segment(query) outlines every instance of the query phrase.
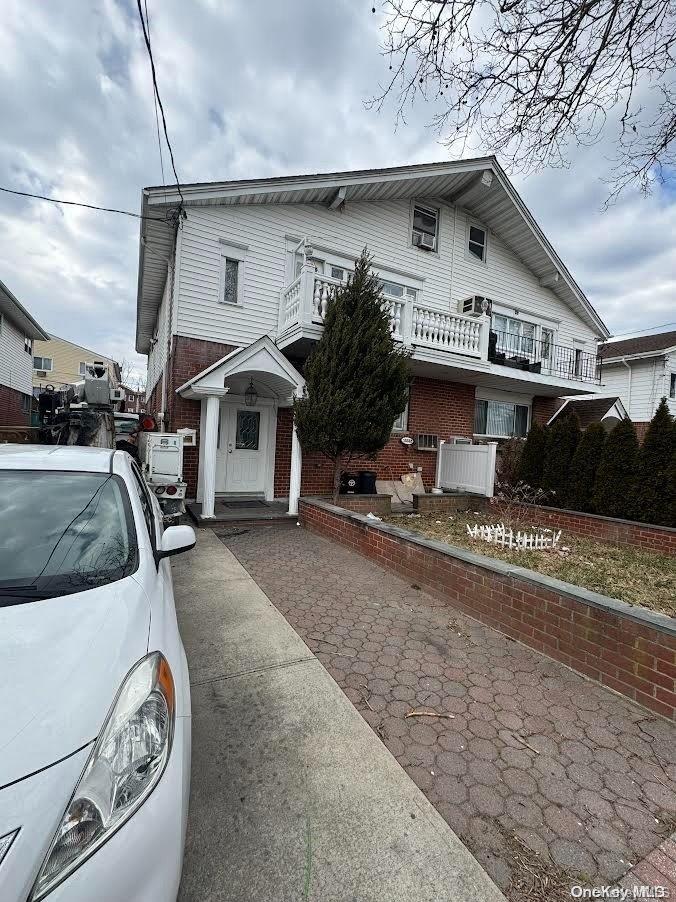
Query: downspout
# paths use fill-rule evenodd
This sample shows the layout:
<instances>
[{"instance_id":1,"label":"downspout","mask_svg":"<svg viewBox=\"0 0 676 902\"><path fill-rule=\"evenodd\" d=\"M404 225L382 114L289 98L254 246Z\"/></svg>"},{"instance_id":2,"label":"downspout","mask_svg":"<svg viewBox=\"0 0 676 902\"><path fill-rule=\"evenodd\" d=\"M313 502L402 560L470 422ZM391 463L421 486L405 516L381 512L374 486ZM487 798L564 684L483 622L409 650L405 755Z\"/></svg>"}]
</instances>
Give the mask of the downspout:
<instances>
[{"instance_id":1,"label":"downspout","mask_svg":"<svg viewBox=\"0 0 676 902\"><path fill-rule=\"evenodd\" d=\"M627 399L627 414L630 420L631 418L631 406L632 384L632 370L631 366L627 362L625 357L622 357L621 360L622 364L629 370L629 379Z\"/></svg>"}]
</instances>

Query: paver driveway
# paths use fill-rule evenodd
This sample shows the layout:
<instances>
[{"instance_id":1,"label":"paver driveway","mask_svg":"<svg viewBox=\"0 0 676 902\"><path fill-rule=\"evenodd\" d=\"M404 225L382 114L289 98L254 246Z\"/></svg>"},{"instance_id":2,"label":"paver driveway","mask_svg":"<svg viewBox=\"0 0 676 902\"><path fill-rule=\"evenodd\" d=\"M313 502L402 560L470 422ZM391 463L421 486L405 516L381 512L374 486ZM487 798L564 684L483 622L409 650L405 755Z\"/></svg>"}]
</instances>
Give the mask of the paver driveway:
<instances>
[{"instance_id":1,"label":"paver driveway","mask_svg":"<svg viewBox=\"0 0 676 902\"><path fill-rule=\"evenodd\" d=\"M569 899L571 883L613 883L670 835L676 822L676 728L571 671L463 615L364 558L306 530L258 528L236 534L221 531L220 536L322 662L389 749L508 896L514 899ZM405 717L416 707L451 714L452 718Z\"/></svg>"}]
</instances>

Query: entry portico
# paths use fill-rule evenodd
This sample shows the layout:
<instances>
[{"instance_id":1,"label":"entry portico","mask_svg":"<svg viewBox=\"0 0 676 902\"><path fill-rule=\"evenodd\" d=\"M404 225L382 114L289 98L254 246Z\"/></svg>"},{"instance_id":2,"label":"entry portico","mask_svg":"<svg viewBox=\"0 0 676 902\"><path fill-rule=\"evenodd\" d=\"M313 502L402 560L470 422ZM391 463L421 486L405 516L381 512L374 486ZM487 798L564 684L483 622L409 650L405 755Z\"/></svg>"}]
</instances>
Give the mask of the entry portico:
<instances>
[{"instance_id":1,"label":"entry portico","mask_svg":"<svg viewBox=\"0 0 676 902\"><path fill-rule=\"evenodd\" d=\"M201 519L213 519L216 494L232 497L254 496L273 501L277 408L292 406L294 397L301 397L304 385L303 377L283 355L268 336L263 336L251 345L232 351L175 390L180 396L201 402L197 501L201 503ZM289 495L289 514L297 514L301 475L301 450L294 426L292 437Z\"/></svg>"}]
</instances>

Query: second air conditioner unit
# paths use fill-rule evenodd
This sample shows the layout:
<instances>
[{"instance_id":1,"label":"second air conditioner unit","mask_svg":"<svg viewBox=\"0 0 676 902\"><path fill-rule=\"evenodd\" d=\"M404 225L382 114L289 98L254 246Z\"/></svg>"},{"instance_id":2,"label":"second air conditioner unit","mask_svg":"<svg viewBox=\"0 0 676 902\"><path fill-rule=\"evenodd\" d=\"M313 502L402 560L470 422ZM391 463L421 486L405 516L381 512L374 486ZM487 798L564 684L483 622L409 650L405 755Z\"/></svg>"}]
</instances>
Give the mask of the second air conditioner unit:
<instances>
[{"instance_id":1,"label":"second air conditioner unit","mask_svg":"<svg viewBox=\"0 0 676 902\"><path fill-rule=\"evenodd\" d=\"M484 296L474 295L461 301L460 307L463 314L473 316L490 315L492 308L492 300Z\"/></svg>"},{"instance_id":2,"label":"second air conditioner unit","mask_svg":"<svg viewBox=\"0 0 676 902\"><path fill-rule=\"evenodd\" d=\"M416 232L414 235L414 242L416 246L429 251L434 251L436 246L436 239L434 235L420 232Z\"/></svg>"}]
</instances>

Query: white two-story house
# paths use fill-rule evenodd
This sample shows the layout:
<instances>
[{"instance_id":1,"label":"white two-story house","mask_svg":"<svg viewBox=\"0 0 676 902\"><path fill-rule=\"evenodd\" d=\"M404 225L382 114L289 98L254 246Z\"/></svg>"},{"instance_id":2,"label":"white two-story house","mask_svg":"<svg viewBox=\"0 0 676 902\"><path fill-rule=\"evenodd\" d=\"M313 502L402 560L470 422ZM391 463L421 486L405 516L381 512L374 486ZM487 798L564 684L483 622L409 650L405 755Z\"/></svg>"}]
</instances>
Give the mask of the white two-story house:
<instances>
[{"instance_id":1,"label":"white two-story house","mask_svg":"<svg viewBox=\"0 0 676 902\"><path fill-rule=\"evenodd\" d=\"M32 398L33 347L34 340L48 340L49 336L38 324L8 288L0 280L0 427L24 427L30 425Z\"/></svg>"},{"instance_id":2,"label":"white two-story house","mask_svg":"<svg viewBox=\"0 0 676 902\"><path fill-rule=\"evenodd\" d=\"M481 440L525 435L532 420L546 422L556 408L556 398L601 390L597 342L608 336L607 329L531 215L494 157L363 171L184 185L180 216L174 215L180 200L176 187L147 188L143 190L136 347L148 356L147 405L167 430L193 426L198 432L198 450L187 449L186 466L190 494L202 503L202 516L212 516L216 495L289 498L292 512L299 493L331 491L331 465L319 455L303 455L293 431L291 400L303 390L303 364L322 332L323 315L335 289L348 278L356 257L368 247L388 302L393 338L411 350L412 382L407 410L393 425L391 440L375 461L350 464L375 469L380 478L393 479L420 467L426 485L433 484L436 442L460 436Z\"/></svg>"},{"instance_id":3,"label":"white two-story house","mask_svg":"<svg viewBox=\"0 0 676 902\"><path fill-rule=\"evenodd\" d=\"M670 413L676 417L676 330L620 340L611 340L599 348L603 363L603 379L606 390L617 394L621 399L629 417L635 423L638 435L641 440L662 398L666 396Z\"/></svg>"}]
</instances>

